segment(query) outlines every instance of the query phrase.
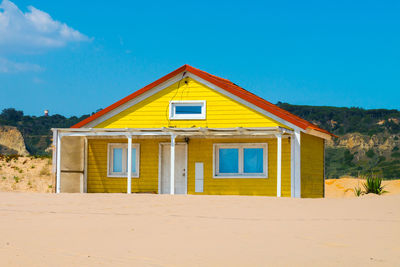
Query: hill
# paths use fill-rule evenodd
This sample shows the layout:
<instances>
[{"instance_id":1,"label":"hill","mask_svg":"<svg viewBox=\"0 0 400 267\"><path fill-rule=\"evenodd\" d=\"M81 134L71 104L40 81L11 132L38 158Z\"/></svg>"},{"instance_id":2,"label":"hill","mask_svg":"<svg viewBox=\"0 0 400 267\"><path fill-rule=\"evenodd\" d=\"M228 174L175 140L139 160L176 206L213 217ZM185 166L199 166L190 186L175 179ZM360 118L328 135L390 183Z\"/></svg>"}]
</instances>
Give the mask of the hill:
<instances>
[{"instance_id":1,"label":"hill","mask_svg":"<svg viewBox=\"0 0 400 267\"><path fill-rule=\"evenodd\" d=\"M303 118L339 136L339 138L327 143L326 156L326 177L331 178L337 178L345 175L358 176L370 173L378 173L388 179L400 178L400 110L371 109L319 106L294 105L278 102L278 106ZM0 126L14 126L21 132L28 151L31 155L50 155L46 150L51 145L51 128L66 128L88 117L90 115L76 116L67 118L61 115L43 116L29 116L12 108L2 110L0 117Z\"/></svg>"},{"instance_id":2,"label":"hill","mask_svg":"<svg viewBox=\"0 0 400 267\"><path fill-rule=\"evenodd\" d=\"M72 116L74 117L67 118L61 115L43 116L34 116L24 115L23 111L18 111L13 108L8 108L3 110L0 116L0 126L15 126L21 133L25 142L26 148L31 155L49 155L49 153L45 150L50 146L52 137L51 128L67 128L88 117L90 115L84 115L80 117Z\"/></svg>"},{"instance_id":3,"label":"hill","mask_svg":"<svg viewBox=\"0 0 400 267\"><path fill-rule=\"evenodd\" d=\"M339 138L327 143L326 156L326 176L329 178L337 178L345 175L358 176L370 173L377 173L388 179L400 178L400 110L374 109L351 108L339 107L315 106L293 105L279 102L278 106L315 124L339 136Z\"/></svg>"}]
</instances>

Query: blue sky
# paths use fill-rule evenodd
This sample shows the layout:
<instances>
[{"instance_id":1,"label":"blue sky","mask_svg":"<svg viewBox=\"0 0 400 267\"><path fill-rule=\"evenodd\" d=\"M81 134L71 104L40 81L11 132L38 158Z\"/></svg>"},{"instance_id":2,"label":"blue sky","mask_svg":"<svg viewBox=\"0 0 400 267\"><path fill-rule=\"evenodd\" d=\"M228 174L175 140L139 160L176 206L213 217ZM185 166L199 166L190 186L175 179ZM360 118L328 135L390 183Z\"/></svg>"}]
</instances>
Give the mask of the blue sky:
<instances>
[{"instance_id":1,"label":"blue sky","mask_svg":"<svg viewBox=\"0 0 400 267\"><path fill-rule=\"evenodd\" d=\"M109 105L159 78L184 64L188 64L214 74L228 79L274 103L280 101L295 104L341 106L354 106L366 108L400 108L400 1L205 1L131 1L88 1L65 0L52 1L11 1L2 1L0 12L0 109L14 107L32 115L42 115L44 109L50 109L50 114L75 115L86 114Z\"/></svg>"}]
</instances>

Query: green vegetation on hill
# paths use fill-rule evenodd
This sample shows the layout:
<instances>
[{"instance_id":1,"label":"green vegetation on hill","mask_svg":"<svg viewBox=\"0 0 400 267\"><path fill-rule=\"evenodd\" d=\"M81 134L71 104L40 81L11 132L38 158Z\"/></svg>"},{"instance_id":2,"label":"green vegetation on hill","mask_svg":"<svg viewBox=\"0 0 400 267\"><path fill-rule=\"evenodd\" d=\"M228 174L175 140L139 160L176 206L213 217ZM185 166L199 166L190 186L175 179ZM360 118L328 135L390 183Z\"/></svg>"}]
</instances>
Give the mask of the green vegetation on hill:
<instances>
[{"instance_id":1,"label":"green vegetation on hill","mask_svg":"<svg viewBox=\"0 0 400 267\"><path fill-rule=\"evenodd\" d=\"M51 128L67 128L88 117L90 115L85 115L78 118L74 116L69 118L60 115L44 116L26 116L22 111L18 111L13 108L7 108L9 109L4 109L0 115L0 125L16 126L23 135L26 147L29 153L33 155L45 155L49 154L45 150L50 146L52 135Z\"/></svg>"},{"instance_id":2,"label":"green vegetation on hill","mask_svg":"<svg viewBox=\"0 0 400 267\"><path fill-rule=\"evenodd\" d=\"M371 135L384 132L398 134L400 133L400 111L395 109L391 110L385 109L369 109L371 110L353 107L349 108L343 107L315 106L297 105L293 105L286 103L278 102L278 106L306 120L318 125L318 126L331 132L337 135L343 135L347 133L352 133L357 132L362 134Z\"/></svg>"}]
</instances>

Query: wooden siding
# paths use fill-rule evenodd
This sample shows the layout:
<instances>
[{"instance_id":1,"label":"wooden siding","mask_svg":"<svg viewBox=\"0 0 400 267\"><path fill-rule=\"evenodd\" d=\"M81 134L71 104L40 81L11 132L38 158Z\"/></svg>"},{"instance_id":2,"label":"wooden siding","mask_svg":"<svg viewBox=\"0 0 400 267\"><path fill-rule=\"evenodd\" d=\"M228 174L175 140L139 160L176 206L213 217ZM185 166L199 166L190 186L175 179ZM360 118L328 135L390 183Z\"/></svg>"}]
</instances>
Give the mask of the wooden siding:
<instances>
[{"instance_id":1,"label":"wooden siding","mask_svg":"<svg viewBox=\"0 0 400 267\"><path fill-rule=\"evenodd\" d=\"M276 138L261 139L257 138L245 139L220 139L190 138L188 146L188 194L204 194L243 195L255 195L276 196L276 173L277 145ZM213 178L213 144L216 143L268 143L268 179L253 179L237 178L229 179ZM107 143L126 143L126 139L93 139L88 141L88 192L105 192L125 193L127 185L126 178L107 178ZM159 143L169 141L161 139L134 139L133 143L140 143L140 178L132 178L132 192L158 192L158 186ZM290 139L284 138L282 141L283 146L282 153L282 196L288 197L291 195L290 188ZM204 162L204 193L195 193L195 162Z\"/></svg>"},{"instance_id":2,"label":"wooden siding","mask_svg":"<svg viewBox=\"0 0 400 267\"><path fill-rule=\"evenodd\" d=\"M96 128L145 128L178 127L183 128L194 127L224 128L237 127L271 127L278 126L287 127L245 106L202 84L191 78L185 78L185 79L170 86L101 123L96 126ZM171 100L206 100L206 120L169 120L169 104Z\"/></svg>"},{"instance_id":3,"label":"wooden siding","mask_svg":"<svg viewBox=\"0 0 400 267\"><path fill-rule=\"evenodd\" d=\"M107 177L107 147L108 143L127 143L127 139L114 139L110 140L102 139L93 139L88 141L88 162L87 185L88 192L109 193L126 193L127 187L127 178L121 178ZM157 193L158 189L158 152L160 139L133 139L132 142L140 144L140 178L132 178L132 192L142 192Z\"/></svg>"},{"instance_id":4,"label":"wooden siding","mask_svg":"<svg viewBox=\"0 0 400 267\"><path fill-rule=\"evenodd\" d=\"M301 197L311 198L315 198L324 197L324 139L307 134L301 133Z\"/></svg>"}]
</instances>

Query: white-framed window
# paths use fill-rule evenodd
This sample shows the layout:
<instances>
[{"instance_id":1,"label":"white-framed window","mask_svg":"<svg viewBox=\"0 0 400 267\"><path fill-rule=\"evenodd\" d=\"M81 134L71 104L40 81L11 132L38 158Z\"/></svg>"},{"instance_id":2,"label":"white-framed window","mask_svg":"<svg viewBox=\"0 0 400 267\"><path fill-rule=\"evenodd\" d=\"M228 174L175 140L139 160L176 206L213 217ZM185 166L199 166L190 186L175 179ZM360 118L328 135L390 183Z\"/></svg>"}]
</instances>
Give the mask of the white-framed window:
<instances>
[{"instance_id":1,"label":"white-framed window","mask_svg":"<svg viewBox=\"0 0 400 267\"><path fill-rule=\"evenodd\" d=\"M214 150L213 154L214 160L214 178L268 178L268 143L222 143L220 144L214 144Z\"/></svg>"},{"instance_id":2,"label":"white-framed window","mask_svg":"<svg viewBox=\"0 0 400 267\"><path fill-rule=\"evenodd\" d=\"M199 120L206 119L206 101L204 100L189 100L187 101L170 101L169 108L169 118L172 120Z\"/></svg>"},{"instance_id":3,"label":"white-framed window","mask_svg":"<svg viewBox=\"0 0 400 267\"><path fill-rule=\"evenodd\" d=\"M109 177L127 177L128 161L128 143L108 143L108 153L107 176ZM138 178L139 176L140 144L132 144L132 178Z\"/></svg>"}]
</instances>

